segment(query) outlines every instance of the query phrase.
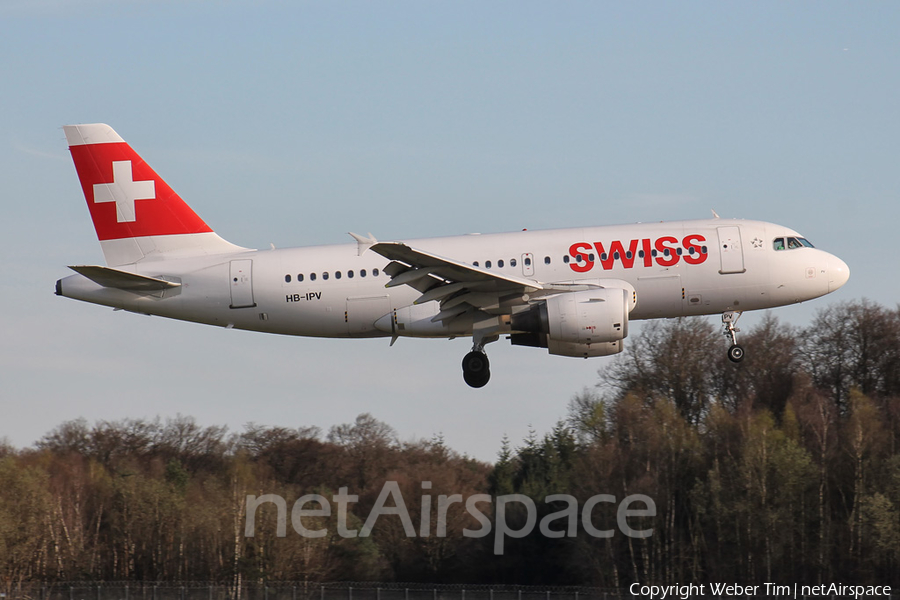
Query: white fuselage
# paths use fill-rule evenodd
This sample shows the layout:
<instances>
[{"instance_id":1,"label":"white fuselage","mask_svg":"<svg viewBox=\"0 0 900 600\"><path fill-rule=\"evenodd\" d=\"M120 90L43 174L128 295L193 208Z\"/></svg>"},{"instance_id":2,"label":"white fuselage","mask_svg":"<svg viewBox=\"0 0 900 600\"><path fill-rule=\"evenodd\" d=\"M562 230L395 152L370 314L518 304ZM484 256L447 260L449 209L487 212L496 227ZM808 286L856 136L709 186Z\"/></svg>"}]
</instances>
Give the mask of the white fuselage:
<instances>
[{"instance_id":1,"label":"white fuselage","mask_svg":"<svg viewBox=\"0 0 900 600\"><path fill-rule=\"evenodd\" d=\"M600 283L604 280L622 280L634 288L636 301L629 319L665 318L764 309L805 301L829 293L845 283L850 273L841 259L813 247L776 249L776 239L801 236L780 225L755 221L711 219L702 220L532 231L408 240L410 246L498 273L546 283ZM182 284L173 291L142 295L100 285L81 275L68 276L56 285L60 295L131 311L226 327L299 336L338 337L416 336L441 337L472 334L471 330L451 330L430 319L441 310L435 301L413 306L421 292L405 285L387 288L390 277L383 272L390 260L354 244L283 249L238 251L234 253L153 260L153 256L119 269Z\"/></svg>"}]
</instances>

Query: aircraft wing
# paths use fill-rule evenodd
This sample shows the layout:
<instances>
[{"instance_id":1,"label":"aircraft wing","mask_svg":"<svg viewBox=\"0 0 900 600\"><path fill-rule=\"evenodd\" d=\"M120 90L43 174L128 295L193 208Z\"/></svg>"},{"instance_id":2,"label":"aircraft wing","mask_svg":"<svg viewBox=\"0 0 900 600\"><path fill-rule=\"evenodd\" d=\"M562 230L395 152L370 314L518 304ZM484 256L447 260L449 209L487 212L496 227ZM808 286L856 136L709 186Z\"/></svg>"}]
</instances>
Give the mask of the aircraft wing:
<instances>
[{"instance_id":1,"label":"aircraft wing","mask_svg":"<svg viewBox=\"0 0 900 600\"><path fill-rule=\"evenodd\" d=\"M525 304L521 296L554 288L536 281L491 271L463 262L414 248L400 242L378 242L371 245L369 249L393 261L384 270L392 279L385 287L408 285L423 293L414 303L419 304L430 301L441 301L441 311L432 321L450 319L472 310L480 310L490 313L508 312L510 304Z\"/></svg>"}]
</instances>

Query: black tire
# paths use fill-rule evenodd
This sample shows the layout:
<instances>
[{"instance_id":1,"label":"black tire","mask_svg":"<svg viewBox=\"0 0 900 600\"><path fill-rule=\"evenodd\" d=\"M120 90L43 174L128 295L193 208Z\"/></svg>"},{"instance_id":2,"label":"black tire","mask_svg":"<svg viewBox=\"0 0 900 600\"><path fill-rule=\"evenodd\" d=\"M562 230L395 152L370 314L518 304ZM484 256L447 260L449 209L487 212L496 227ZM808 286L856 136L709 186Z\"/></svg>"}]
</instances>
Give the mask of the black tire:
<instances>
[{"instance_id":1,"label":"black tire","mask_svg":"<svg viewBox=\"0 0 900 600\"><path fill-rule=\"evenodd\" d=\"M744 357L745 353L743 348L739 345L734 344L728 350L728 359L734 363L738 363L742 361Z\"/></svg>"},{"instance_id":2,"label":"black tire","mask_svg":"<svg viewBox=\"0 0 900 600\"><path fill-rule=\"evenodd\" d=\"M485 353L477 351L471 351L463 359L462 363L463 375L465 381L470 387L479 388L487 384L490 378L489 360Z\"/></svg>"},{"instance_id":3,"label":"black tire","mask_svg":"<svg viewBox=\"0 0 900 600\"><path fill-rule=\"evenodd\" d=\"M486 371L482 374L477 376L464 372L463 376L464 380L470 387L475 388L480 388L485 386L488 382L490 378L490 371Z\"/></svg>"}]
</instances>

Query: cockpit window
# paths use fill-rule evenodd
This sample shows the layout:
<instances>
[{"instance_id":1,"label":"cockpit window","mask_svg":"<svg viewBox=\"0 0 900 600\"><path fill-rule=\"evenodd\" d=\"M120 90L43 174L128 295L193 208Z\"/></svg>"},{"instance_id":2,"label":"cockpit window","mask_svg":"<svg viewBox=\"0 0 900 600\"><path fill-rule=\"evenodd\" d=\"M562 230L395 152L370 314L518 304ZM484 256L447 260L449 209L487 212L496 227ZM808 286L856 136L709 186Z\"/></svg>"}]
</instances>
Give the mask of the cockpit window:
<instances>
[{"instance_id":1,"label":"cockpit window","mask_svg":"<svg viewBox=\"0 0 900 600\"><path fill-rule=\"evenodd\" d=\"M789 237L785 238L775 238L773 242L773 246L776 251L795 249L805 247L812 248L814 247L809 241L804 238L796 237Z\"/></svg>"}]
</instances>

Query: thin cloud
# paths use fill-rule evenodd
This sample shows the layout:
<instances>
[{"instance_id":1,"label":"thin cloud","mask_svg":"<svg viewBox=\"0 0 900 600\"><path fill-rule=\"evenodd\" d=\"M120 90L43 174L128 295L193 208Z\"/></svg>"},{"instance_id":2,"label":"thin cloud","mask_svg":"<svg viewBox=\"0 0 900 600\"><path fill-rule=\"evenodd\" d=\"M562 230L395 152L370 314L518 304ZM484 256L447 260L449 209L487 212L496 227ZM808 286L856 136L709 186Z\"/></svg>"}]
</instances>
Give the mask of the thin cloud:
<instances>
[{"instance_id":1,"label":"thin cloud","mask_svg":"<svg viewBox=\"0 0 900 600\"><path fill-rule=\"evenodd\" d=\"M25 145L19 142L13 142L12 146L15 151L19 153L40 158L51 159L61 161L65 161L69 160L69 156L65 154L49 152L31 147Z\"/></svg>"}]
</instances>

